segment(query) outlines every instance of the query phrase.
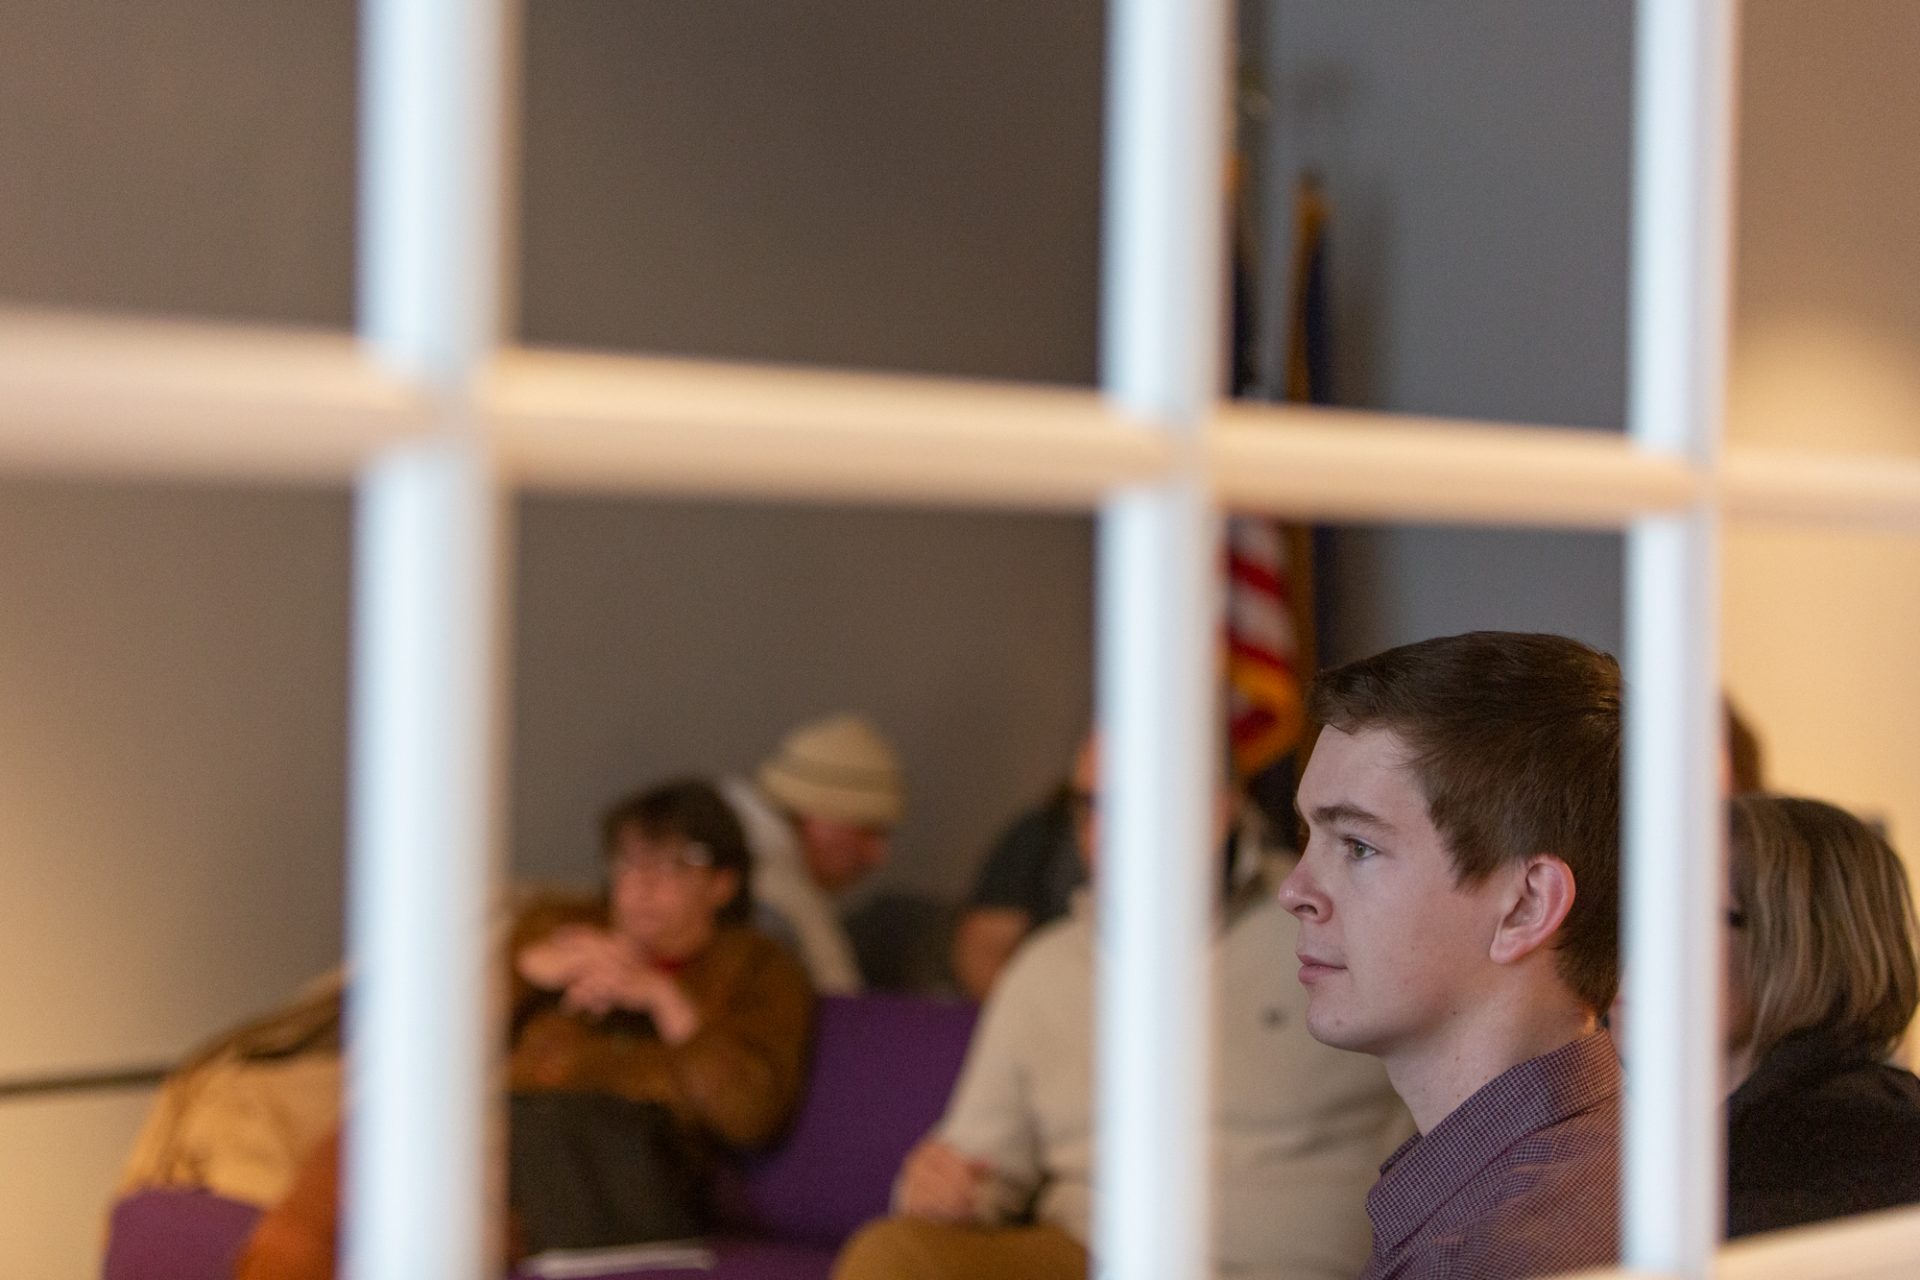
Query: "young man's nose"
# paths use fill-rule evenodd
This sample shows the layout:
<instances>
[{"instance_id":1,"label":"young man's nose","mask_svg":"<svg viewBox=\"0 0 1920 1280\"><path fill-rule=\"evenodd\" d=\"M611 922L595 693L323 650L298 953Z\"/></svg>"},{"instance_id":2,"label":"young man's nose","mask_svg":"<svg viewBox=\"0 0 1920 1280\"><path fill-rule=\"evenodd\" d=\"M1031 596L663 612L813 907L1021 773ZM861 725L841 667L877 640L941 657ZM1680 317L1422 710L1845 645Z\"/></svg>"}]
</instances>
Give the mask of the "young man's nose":
<instances>
[{"instance_id":1,"label":"young man's nose","mask_svg":"<svg viewBox=\"0 0 1920 1280\"><path fill-rule=\"evenodd\" d=\"M1283 907L1300 919L1319 919L1325 916L1325 900L1314 883L1303 859L1286 876L1276 892Z\"/></svg>"}]
</instances>

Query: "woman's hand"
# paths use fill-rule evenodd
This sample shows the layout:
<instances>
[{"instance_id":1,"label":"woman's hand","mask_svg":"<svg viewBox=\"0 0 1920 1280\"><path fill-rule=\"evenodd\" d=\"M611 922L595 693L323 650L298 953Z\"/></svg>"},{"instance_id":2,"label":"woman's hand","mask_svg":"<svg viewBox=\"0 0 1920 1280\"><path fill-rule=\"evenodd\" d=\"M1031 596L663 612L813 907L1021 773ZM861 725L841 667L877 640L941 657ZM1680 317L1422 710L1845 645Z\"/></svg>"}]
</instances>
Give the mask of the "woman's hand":
<instances>
[{"instance_id":1,"label":"woman's hand","mask_svg":"<svg viewBox=\"0 0 1920 1280\"><path fill-rule=\"evenodd\" d=\"M515 960L521 974L534 985L562 992L562 1004L570 1010L599 1018L619 1008L651 1015L660 1036L667 1044L677 1046L692 1038L700 1029L700 1016L692 1001L677 981L639 956L627 943L608 931L583 927L559 930L547 940L522 949Z\"/></svg>"},{"instance_id":2,"label":"woman's hand","mask_svg":"<svg viewBox=\"0 0 1920 1280\"><path fill-rule=\"evenodd\" d=\"M952 1223L967 1223L979 1220L979 1189L993 1169L989 1161L971 1157L948 1143L930 1137L917 1145L903 1161L897 1209L907 1216Z\"/></svg>"},{"instance_id":3,"label":"woman's hand","mask_svg":"<svg viewBox=\"0 0 1920 1280\"><path fill-rule=\"evenodd\" d=\"M609 962L616 952L625 952L624 946L607 930L587 925L569 925L557 929L543 938L521 948L515 955L515 968L521 977L536 988L553 991L564 990L587 973Z\"/></svg>"}]
</instances>

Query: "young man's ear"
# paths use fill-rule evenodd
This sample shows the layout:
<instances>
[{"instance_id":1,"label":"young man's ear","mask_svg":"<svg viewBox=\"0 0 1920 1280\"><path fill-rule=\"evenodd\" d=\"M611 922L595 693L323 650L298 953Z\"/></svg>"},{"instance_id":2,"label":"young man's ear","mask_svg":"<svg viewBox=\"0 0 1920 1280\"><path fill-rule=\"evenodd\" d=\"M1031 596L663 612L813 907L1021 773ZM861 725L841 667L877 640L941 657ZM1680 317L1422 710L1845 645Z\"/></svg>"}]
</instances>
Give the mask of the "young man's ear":
<instances>
[{"instance_id":1,"label":"young man's ear","mask_svg":"<svg viewBox=\"0 0 1920 1280\"><path fill-rule=\"evenodd\" d=\"M1575 878L1569 865L1554 855L1538 854L1528 859L1514 885L1514 892L1509 909L1498 925L1490 949L1490 958L1501 964L1515 963L1551 942L1569 913L1576 897Z\"/></svg>"}]
</instances>

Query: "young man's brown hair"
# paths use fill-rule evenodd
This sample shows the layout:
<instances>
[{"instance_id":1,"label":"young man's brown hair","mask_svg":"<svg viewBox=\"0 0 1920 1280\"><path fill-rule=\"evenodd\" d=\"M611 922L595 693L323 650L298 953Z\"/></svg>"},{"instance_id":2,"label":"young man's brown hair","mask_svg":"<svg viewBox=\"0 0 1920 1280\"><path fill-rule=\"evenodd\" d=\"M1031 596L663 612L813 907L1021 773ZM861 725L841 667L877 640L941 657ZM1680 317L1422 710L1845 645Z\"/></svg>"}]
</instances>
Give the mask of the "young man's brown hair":
<instances>
[{"instance_id":1,"label":"young man's brown hair","mask_svg":"<svg viewBox=\"0 0 1920 1280\"><path fill-rule=\"evenodd\" d=\"M1375 728L1394 732L1413 753L1408 765L1423 791L1432 823L1445 840L1460 884L1482 884L1499 866L1545 852L1561 859L1572 869L1577 895L1556 944L1558 972L1575 994L1597 1014L1611 1004L1618 982L1618 885L1621 766L1621 677L1614 658L1563 636L1479 631L1410 644L1331 670L1316 680L1307 710L1314 721L1351 734Z\"/></svg>"}]
</instances>

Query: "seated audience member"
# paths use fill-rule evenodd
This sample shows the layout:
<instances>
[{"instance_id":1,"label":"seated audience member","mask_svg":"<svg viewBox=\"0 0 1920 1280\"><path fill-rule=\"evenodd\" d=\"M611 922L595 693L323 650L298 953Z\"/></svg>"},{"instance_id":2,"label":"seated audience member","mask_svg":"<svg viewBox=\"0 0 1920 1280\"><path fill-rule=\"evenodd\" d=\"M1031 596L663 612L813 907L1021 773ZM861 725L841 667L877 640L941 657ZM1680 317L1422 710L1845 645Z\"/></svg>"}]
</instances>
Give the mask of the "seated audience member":
<instances>
[{"instance_id":1,"label":"seated audience member","mask_svg":"<svg viewBox=\"0 0 1920 1280\"><path fill-rule=\"evenodd\" d=\"M1737 798L1731 805L1731 878L1734 906L1729 912L1728 1234L1737 1236L1920 1201L1920 1079L1887 1062L1920 1003L1913 906L1902 862L1884 840L1852 815L1819 801L1754 795Z\"/></svg>"},{"instance_id":2,"label":"seated audience member","mask_svg":"<svg viewBox=\"0 0 1920 1280\"><path fill-rule=\"evenodd\" d=\"M751 780L736 778L721 782L720 789L744 829L754 864L755 886L764 928L792 945L820 992L855 993L864 986L855 951L840 915L839 897L887 861L893 831L904 812L905 794L897 753L877 728L864 717L840 713L812 721L791 731Z\"/></svg>"},{"instance_id":3,"label":"seated audience member","mask_svg":"<svg viewBox=\"0 0 1920 1280\"><path fill-rule=\"evenodd\" d=\"M1085 872L1075 836L1076 809L1084 807L1088 797L1066 781L1041 805L1018 817L996 840L956 922L951 957L952 972L962 991L974 1000L984 1000L1018 944L1034 931L1067 914L1074 893L1085 881Z\"/></svg>"},{"instance_id":4,"label":"seated audience member","mask_svg":"<svg viewBox=\"0 0 1920 1280\"><path fill-rule=\"evenodd\" d=\"M1389 1158L1366 1202L1374 1234L1364 1277L1454 1277L1494 1280L1611 1264L1617 1256L1619 1064L1598 1023L1616 987L1621 705L1615 660L1564 637L1482 632L1410 644L1324 673L1311 693L1309 715L1323 726L1297 793L1309 839L1279 896L1300 921L1298 953L1310 1032L1324 1043L1377 1056L1420 1131Z\"/></svg>"},{"instance_id":5,"label":"seated audience member","mask_svg":"<svg viewBox=\"0 0 1920 1280\"><path fill-rule=\"evenodd\" d=\"M149 1188L196 1189L263 1209L283 1199L312 1148L338 1126L342 1071L340 1054L343 975L338 969L311 984L284 1006L225 1031L193 1052L165 1081L129 1156L117 1194L124 1196Z\"/></svg>"},{"instance_id":6,"label":"seated audience member","mask_svg":"<svg viewBox=\"0 0 1920 1280\"><path fill-rule=\"evenodd\" d=\"M1730 696L1722 694L1723 753L1721 760L1721 791L1724 796L1736 796L1765 790L1762 745L1755 729L1734 704ZM1604 1022L1624 1062L1627 1051L1627 1024L1630 1017L1629 993L1632 985L1631 974L1623 968L1614 1001Z\"/></svg>"},{"instance_id":7,"label":"seated audience member","mask_svg":"<svg viewBox=\"0 0 1920 1280\"><path fill-rule=\"evenodd\" d=\"M600 900L550 899L533 905L517 920L510 944L508 1191L515 1238L526 1251L640 1242L697 1235L707 1223L703 1173L716 1146L759 1146L776 1136L800 1100L813 1000L803 970L784 948L750 927L752 868L742 833L727 804L704 782L675 782L641 792L610 809L602 825L609 887ZM242 1256L240 1280L320 1280L335 1274L338 1136L319 1149L285 1200L263 1218Z\"/></svg>"},{"instance_id":8,"label":"seated audience member","mask_svg":"<svg viewBox=\"0 0 1920 1280\"><path fill-rule=\"evenodd\" d=\"M1068 917L1035 933L1017 952L989 998L947 1111L936 1132L910 1152L895 1187L894 1215L856 1234L835 1265L836 1280L1048 1280L1086 1275L1093 1153L1093 1026L1097 945L1089 892L1080 892ZM1375 1063L1317 1045L1302 1029L1302 993L1274 973L1291 952L1296 925L1273 898L1268 849L1251 823L1227 838L1231 804L1222 802L1223 897L1214 947L1217 1043L1213 1132L1216 1212L1214 1250L1221 1275L1350 1278L1366 1254L1367 1228L1361 1201L1380 1159L1408 1130L1408 1121ZM1073 789L1091 801L1097 772L1094 746L1086 744L1074 764ZM1078 846L1090 861L1097 843L1091 805L1082 805Z\"/></svg>"}]
</instances>

